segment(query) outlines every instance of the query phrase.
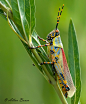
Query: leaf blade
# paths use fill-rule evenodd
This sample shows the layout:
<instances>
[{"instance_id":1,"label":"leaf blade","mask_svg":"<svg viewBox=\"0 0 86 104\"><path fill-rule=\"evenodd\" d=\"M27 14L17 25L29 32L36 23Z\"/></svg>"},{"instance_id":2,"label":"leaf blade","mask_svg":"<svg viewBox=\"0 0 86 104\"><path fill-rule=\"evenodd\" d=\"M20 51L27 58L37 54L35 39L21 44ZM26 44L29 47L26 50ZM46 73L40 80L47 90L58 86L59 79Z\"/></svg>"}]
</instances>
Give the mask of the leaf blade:
<instances>
[{"instance_id":1,"label":"leaf blade","mask_svg":"<svg viewBox=\"0 0 86 104\"><path fill-rule=\"evenodd\" d=\"M11 0L12 9L13 15L14 20L15 24L19 30L23 37L24 40L25 38L22 26L20 14L19 10L18 1L16 0Z\"/></svg>"},{"instance_id":2,"label":"leaf blade","mask_svg":"<svg viewBox=\"0 0 86 104\"><path fill-rule=\"evenodd\" d=\"M0 9L0 14L6 21L7 19L2 9Z\"/></svg>"},{"instance_id":3,"label":"leaf blade","mask_svg":"<svg viewBox=\"0 0 86 104\"><path fill-rule=\"evenodd\" d=\"M30 0L25 0L25 15L27 20L29 24L29 29L30 27Z\"/></svg>"},{"instance_id":4,"label":"leaf blade","mask_svg":"<svg viewBox=\"0 0 86 104\"><path fill-rule=\"evenodd\" d=\"M34 0L30 0L30 22L31 32L32 34L34 27L35 29L35 5Z\"/></svg>"},{"instance_id":5,"label":"leaf blade","mask_svg":"<svg viewBox=\"0 0 86 104\"><path fill-rule=\"evenodd\" d=\"M81 86L80 70L79 59L79 57L78 45L77 41L76 34L74 26L72 20L70 20L69 28L68 37L68 52L69 66L70 70L74 83L76 87L76 91L75 94L71 99L71 104L78 104L80 98Z\"/></svg>"},{"instance_id":6,"label":"leaf blade","mask_svg":"<svg viewBox=\"0 0 86 104\"><path fill-rule=\"evenodd\" d=\"M29 40L29 24L26 18L25 13L25 3L27 2L19 0L18 0L19 12L20 12L21 22L24 34L27 41Z\"/></svg>"},{"instance_id":7,"label":"leaf blade","mask_svg":"<svg viewBox=\"0 0 86 104\"><path fill-rule=\"evenodd\" d=\"M0 5L2 5L6 8L11 8L11 6L8 0L0 0Z\"/></svg>"},{"instance_id":8,"label":"leaf blade","mask_svg":"<svg viewBox=\"0 0 86 104\"><path fill-rule=\"evenodd\" d=\"M11 6L8 0L0 0L0 15L6 19L7 21L7 15L9 15L9 18L13 19L12 18Z\"/></svg>"}]
</instances>

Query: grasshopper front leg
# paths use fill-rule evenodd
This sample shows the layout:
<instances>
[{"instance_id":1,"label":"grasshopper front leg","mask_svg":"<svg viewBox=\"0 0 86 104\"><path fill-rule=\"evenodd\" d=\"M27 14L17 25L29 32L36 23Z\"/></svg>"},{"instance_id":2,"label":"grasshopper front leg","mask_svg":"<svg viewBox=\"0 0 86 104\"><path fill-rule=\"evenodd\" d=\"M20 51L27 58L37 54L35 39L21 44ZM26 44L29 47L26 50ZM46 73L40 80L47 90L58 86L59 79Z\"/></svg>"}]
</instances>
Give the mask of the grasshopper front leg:
<instances>
[{"instance_id":1,"label":"grasshopper front leg","mask_svg":"<svg viewBox=\"0 0 86 104\"><path fill-rule=\"evenodd\" d=\"M51 44L47 42L48 41L41 38L38 36L39 39L47 43L44 45L42 45L34 47L30 47L30 49L34 49L46 46L49 46Z\"/></svg>"}]
</instances>

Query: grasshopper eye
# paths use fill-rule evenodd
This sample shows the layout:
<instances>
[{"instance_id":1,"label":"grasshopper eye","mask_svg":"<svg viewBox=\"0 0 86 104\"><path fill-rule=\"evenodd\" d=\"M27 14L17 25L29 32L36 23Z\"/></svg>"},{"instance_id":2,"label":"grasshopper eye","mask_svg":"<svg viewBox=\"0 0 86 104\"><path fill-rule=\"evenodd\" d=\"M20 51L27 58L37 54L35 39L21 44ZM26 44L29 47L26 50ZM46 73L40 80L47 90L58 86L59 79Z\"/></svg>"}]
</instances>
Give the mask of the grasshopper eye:
<instances>
[{"instance_id":1,"label":"grasshopper eye","mask_svg":"<svg viewBox=\"0 0 86 104\"><path fill-rule=\"evenodd\" d=\"M58 29L56 29L55 32L55 37L59 35L60 33Z\"/></svg>"},{"instance_id":2,"label":"grasshopper eye","mask_svg":"<svg viewBox=\"0 0 86 104\"><path fill-rule=\"evenodd\" d=\"M60 32L58 31L60 30L55 30L56 33Z\"/></svg>"}]
</instances>

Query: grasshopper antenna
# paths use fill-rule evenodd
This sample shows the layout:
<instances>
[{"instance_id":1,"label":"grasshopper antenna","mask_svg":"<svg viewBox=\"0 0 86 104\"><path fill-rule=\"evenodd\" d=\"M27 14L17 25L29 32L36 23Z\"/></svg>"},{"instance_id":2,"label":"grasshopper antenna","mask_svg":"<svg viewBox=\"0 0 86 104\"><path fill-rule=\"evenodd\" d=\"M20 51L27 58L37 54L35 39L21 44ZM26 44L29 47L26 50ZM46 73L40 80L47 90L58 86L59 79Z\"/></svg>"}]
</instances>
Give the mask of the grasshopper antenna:
<instances>
[{"instance_id":1,"label":"grasshopper antenna","mask_svg":"<svg viewBox=\"0 0 86 104\"><path fill-rule=\"evenodd\" d=\"M60 6L59 9L57 19L56 29L56 31L59 23L59 22L61 15L64 7L64 3L60 12Z\"/></svg>"}]
</instances>

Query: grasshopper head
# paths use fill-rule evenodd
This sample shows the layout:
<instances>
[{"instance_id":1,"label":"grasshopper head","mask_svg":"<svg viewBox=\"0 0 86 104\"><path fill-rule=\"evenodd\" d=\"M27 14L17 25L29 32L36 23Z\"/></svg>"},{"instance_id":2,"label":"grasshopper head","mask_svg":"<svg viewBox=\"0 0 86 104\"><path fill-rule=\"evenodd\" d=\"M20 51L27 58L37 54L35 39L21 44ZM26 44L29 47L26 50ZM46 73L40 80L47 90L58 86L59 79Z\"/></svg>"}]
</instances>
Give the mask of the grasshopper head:
<instances>
[{"instance_id":1,"label":"grasshopper head","mask_svg":"<svg viewBox=\"0 0 86 104\"><path fill-rule=\"evenodd\" d=\"M49 33L47 37L47 40L50 41L51 39L51 42L54 37L55 39L55 37L60 35L60 33L57 27L58 27L59 21L64 7L64 3L63 5L61 11L59 6L58 16L57 14L57 20L56 29Z\"/></svg>"},{"instance_id":2,"label":"grasshopper head","mask_svg":"<svg viewBox=\"0 0 86 104\"><path fill-rule=\"evenodd\" d=\"M47 39L47 40L51 40L57 36L61 34L60 33L58 29L56 29L54 30L48 34Z\"/></svg>"}]
</instances>

